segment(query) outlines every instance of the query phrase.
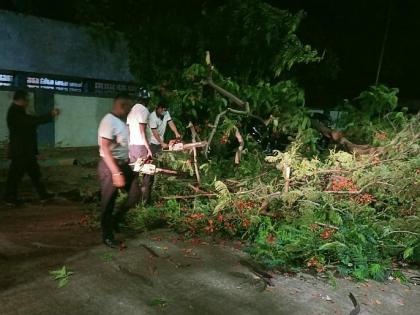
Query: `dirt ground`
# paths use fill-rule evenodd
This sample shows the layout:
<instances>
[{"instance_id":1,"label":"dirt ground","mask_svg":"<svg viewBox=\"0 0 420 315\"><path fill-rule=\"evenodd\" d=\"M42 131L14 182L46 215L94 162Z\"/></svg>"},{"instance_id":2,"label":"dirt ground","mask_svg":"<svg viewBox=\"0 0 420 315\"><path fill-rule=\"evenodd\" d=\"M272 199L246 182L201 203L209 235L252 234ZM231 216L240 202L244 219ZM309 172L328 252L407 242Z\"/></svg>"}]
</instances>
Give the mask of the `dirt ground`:
<instances>
[{"instance_id":1,"label":"dirt ground","mask_svg":"<svg viewBox=\"0 0 420 315\"><path fill-rule=\"evenodd\" d=\"M61 263L67 258L83 250L100 243L99 233L80 224L85 224L85 213L80 210L83 205L62 201L51 205L33 205L15 209L0 207L0 220L1 224L0 241L0 290L4 290L26 282L29 282L46 273L52 268Z\"/></svg>"},{"instance_id":2,"label":"dirt ground","mask_svg":"<svg viewBox=\"0 0 420 315\"><path fill-rule=\"evenodd\" d=\"M46 203L39 202L29 179L25 177L20 186L19 195L26 202L24 206L13 209L0 202L0 290L5 290L9 288L35 279L74 254L90 247L101 243L100 233L94 229L91 218L97 213L95 201L98 197L99 190L94 163L86 167L78 166L65 162L71 160L66 156L69 152L59 152L54 156L48 153L46 159L57 158L56 165L42 168L43 178L49 191L55 192L59 196L53 201ZM7 169L0 169L0 196L3 196ZM70 154L72 160L77 159L82 160L78 155ZM94 152L90 149L91 154L84 155L92 158ZM88 199L91 203L84 203L82 199Z\"/></svg>"},{"instance_id":3,"label":"dirt ground","mask_svg":"<svg viewBox=\"0 0 420 315\"><path fill-rule=\"evenodd\" d=\"M0 205L0 315L25 314L169 314L173 315L218 314L242 315L257 314L350 314L353 307L348 295L351 291L362 306L359 314L419 314L420 304L420 288L411 284L404 285L394 281L379 283L372 281L360 283L339 279L335 288L324 279L305 274L292 275L273 274L271 280L267 280L249 266L249 258L241 249L240 243L213 243L200 240L186 240L166 229L156 230L131 236L119 235L127 239L127 249L119 250L108 249L101 244L100 232L90 219L96 210L94 203L97 186L94 168L84 168L77 165L43 170L50 189L62 196L51 202L42 204L33 197L29 183L25 182L22 187L23 195L30 201L27 205L15 209ZM60 289L49 273L63 266L74 272L66 286ZM79 201L84 193L92 199L90 204ZM414 275L419 272L406 270Z\"/></svg>"}]
</instances>

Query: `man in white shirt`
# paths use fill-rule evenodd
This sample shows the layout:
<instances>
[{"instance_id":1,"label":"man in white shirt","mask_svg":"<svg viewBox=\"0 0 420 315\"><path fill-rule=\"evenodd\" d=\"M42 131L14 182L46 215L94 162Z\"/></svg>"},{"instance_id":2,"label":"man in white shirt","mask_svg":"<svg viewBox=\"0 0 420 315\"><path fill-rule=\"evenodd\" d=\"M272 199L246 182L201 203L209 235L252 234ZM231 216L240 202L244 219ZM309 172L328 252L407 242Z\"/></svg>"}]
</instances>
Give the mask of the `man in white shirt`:
<instances>
[{"instance_id":1,"label":"man in white shirt","mask_svg":"<svg viewBox=\"0 0 420 315\"><path fill-rule=\"evenodd\" d=\"M149 126L152 133L150 142L152 147L152 152L155 153L159 152L162 149L168 148L168 144L164 143L164 137L166 129L168 125L175 135L176 139L180 139L181 137L168 111L167 112L167 107L165 103L161 101L157 106L155 110L150 114L149 121Z\"/></svg>"},{"instance_id":2,"label":"man in white shirt","mask_svg":"<svg viewBox=\"0 0 420 315\"><path fill-rule=\"evenodd\" d=\"M129 140L129 154L130 162L133 163L139 158L146 159L152 159L153 153L149 141L147 133L149 116L150 114L146 106L151 94L142 88L138 95L138 102L133 107L128 115L127 120L130 135ZM153 176L148 175L144 175L140 190L141 190L141 199L144 204L146 204L150 201L151 189L153 182Z\"/></svg>"},{"instance_id":3,"label":"man in white shirt","mask_svg":"<svg viewBox=\"0 0 420 315\"><path fill-rule=\"evenodd\" d=\"M98 137L99 151L101 158L98 165L98 170L101 186L101 223L103 238L103 242L108 246L114 248L119 248L119 243L114 237L114 230L118 229L118 224L127 210L138 202L139 198L139 186L137 178L129 165L129 132L125 120L132 104L130 97L127 95L119 95L114 99L112 111L103 118L99 126L98 133ZM125 189L128 193L128 198L127 203L120 208L118 212L114 214L115 203L118 193L119 188Z\"/></svg>"}]
</instances>

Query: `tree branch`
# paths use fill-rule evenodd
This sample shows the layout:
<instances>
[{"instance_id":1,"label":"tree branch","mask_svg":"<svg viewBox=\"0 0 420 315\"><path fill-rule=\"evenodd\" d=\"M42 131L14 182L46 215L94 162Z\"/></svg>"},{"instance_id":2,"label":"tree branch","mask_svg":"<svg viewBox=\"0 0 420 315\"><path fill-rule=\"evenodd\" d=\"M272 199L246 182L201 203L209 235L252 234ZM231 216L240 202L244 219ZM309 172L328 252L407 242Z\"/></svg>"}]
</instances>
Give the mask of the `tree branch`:
<instances>
[{"instance_id":1,"label":"tree branch","mask_svg":"<svg viewBox=\"0 0 420 315\"><path fill-rule=\"evenodd\" d=\"M239 146L237 150L236 149L235 158L235 164L238 165L240 164L242 152L244 148L244 140L238 128L235 128L235 136L237 139L239 143Z\"/></svg>"},{"instance_id":2,"label":"tree branch","mask_svg":"<svg viewBox=\"0 0 420 315\"><path fill-rule=\"evenodd\" d=\"M193 154L194 168L198 185L200 186L201 185L201 181L198 164L197 155L197 151L196 147L194 147L192 148ZM192 136L192 143L194 144L196 141L197 134L194 126L191 121L189 123L188 127L190 128Z\"/></svg>"}]
</instances>

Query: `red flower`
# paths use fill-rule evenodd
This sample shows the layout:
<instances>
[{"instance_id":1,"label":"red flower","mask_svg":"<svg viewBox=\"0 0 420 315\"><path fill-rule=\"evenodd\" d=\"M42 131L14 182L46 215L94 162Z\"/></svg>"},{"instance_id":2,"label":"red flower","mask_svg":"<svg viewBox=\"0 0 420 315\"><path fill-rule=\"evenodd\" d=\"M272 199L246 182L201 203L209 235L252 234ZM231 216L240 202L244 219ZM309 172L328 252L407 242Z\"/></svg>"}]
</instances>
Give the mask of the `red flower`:
<instances>
[{"instance_id":1,"label":"red flower","mask_svg":"<svg viewBox=\"0 0 420 315\"><path fill-rule=\"evenodd\" d=\"M267 243L272 244L276 241L276 237L272 234L270 233L267 237L266 239Z\"/></svg>"},{"instance_id":2,"label":"red flower","mask_svg":"<svg viewBox=\"0 0 420 315\"><path fill-rule=\"evenodd\" d=\"M351 192L358 191L358 189L351 179L341 176L335 176L332 181L331 186L331 190L336 191L349 191Z\"/></svg>"},{"instance_id":3,"label":"red flower","mask_svg":"<svg viewBox=\"0 0 420 315\"><path fill-rule=\"evenodd\" d=\"M328 239L335 233L335 229L334 229L326 228L328 229L324 229L321 233L320 236L323 240L327 240Z\"/></svg>"}]
</instances>

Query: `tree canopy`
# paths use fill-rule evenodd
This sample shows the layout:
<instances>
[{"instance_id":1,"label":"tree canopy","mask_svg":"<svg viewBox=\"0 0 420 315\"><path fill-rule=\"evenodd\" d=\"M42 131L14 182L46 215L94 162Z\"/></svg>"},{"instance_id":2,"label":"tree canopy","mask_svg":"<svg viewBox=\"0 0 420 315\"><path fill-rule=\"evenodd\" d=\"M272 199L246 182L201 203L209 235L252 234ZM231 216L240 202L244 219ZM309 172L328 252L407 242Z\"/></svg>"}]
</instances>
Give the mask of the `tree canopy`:
<instances>
[{"instance_id":1,"label":"tree canopy","mask_svg":"<svg viewBox=\"0 0 420 315\"><path fill-rule=\"evenodd\" d=\"M241 83L254 83L260 80L274 80L280 77L288 77L284 70L289 70L296 64L320 61L317 52L298 38L296 31L305 15L302 10L294 14L286 10L282 10L264 1L252 0L207 1L201 0L191 2L191 7L179 6L177 2L169 1L122 1L115 3L106 0L96 1L85 0L80 8L81 19L108 36L117 31L122 33L129 43L132 71L140 82L155 83L176 78L183 69L194 63L202 61L205 51L212 51L212 56L220 71L229 75Z\"/></svg>"}]
</instances>

